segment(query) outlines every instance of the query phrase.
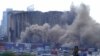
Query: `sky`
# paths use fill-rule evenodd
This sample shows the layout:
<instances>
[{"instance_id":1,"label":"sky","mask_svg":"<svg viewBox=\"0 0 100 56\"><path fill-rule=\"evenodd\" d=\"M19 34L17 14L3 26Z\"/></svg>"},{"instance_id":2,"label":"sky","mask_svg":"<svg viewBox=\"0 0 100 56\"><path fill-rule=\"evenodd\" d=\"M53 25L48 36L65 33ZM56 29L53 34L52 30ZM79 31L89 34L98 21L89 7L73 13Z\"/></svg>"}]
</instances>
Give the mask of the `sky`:
<instances>
[{"instance_id":1,"label":"sky","mask_svg":"<svg viewBox=\"0 0 100 56\"><path fill-rule=\"evenodd\" d=\"M31 5L33 6L35 11L38 11L36 10L45 12L50 11L66 11L70 10L70 6L72 3L72 2L77 6L79 6L80 3L83 3L89 6L90 8L90 16L93 17L94 20L96 20L96 22L100 23L100 16L99 15L100 9L99 4L100 6L99 0L0 0L0 24L2 20L3 12L4 11L8 8L12 8L14 10L27 10L27 7Z\"/></svg>"}]
</instances>

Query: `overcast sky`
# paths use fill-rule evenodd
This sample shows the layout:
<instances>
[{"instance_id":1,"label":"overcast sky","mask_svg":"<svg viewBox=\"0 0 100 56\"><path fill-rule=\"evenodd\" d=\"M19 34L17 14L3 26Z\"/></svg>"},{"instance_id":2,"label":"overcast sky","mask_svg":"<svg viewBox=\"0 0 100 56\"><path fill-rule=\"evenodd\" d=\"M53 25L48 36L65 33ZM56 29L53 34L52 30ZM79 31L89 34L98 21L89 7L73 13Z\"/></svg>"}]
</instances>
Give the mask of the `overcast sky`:
<instances>
[{"instance_id":1,"label":"overcast sky","mask_svg":"<svg viewBox=\"0 0 100 56\"><path fill-rule=\"evenodd\" d=\"M50 10L54 11L52 10L56 11L54 10L61 11L65 11L69 10L70 6L72 2L73 1L74 4L77 5L78 5L82 2L90 6L91 11L90 12L91 17L93 17L93 19L97 21L99 24L100 22L100 14L99 16L100 10L100 4L99 0L5 0L0 0L0 22L2 19L2 12L6 10L6 8L13 8L15 10L26 10L26 8L30 5L34 5L34 10L37 10L45 12L46 11L52 11Z\"/></svg>"}]
</instances>

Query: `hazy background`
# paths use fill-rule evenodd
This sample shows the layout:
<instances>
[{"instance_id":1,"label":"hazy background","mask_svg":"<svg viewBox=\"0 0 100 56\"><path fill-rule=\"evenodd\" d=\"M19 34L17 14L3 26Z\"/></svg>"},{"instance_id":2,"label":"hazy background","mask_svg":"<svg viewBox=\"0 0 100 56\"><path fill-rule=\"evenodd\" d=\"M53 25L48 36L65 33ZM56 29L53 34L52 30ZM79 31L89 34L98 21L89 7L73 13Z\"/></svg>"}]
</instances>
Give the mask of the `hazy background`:
<instances>
[{"instance_id":1,"label":"hazy background","mask_svg":"<svg viewBox=\"0 0 100 56\"><path fill-rule=\"evenodd\" d=\"M93 18L95 20L100 23L100 19L98 18L100 18L99 14L100 10L99 5L100 5L99 0L5 0L0 0L0 25L1 23L2 17L2 13L5 9L6 11L6 8L13 8L15 10L26 10L27 7L31 5L32 6L34 7L34 10L37 10L45 12L46 11L56 11L54 10L59 11L65 11L69 10L71 3L72 5L72 1L73 1L73 2L77 7L80 3L84 3L88 5L89 5L91 10L90 9L90 14Z\"/></svg>"}]
</instances>

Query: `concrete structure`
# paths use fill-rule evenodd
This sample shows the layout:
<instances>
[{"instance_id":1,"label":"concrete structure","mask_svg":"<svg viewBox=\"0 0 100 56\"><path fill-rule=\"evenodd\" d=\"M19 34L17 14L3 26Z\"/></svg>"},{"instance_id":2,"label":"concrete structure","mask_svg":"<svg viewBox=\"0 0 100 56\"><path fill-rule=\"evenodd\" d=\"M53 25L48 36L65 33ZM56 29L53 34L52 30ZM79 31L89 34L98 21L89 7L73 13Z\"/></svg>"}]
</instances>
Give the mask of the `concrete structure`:
<instances>
[{"instance_id":1,"label":"concrete structure","mask_svg":"<svg viewBox=\"0 0 100 56\"><path fill-rule=\"evenodd\" d=\"M9 8L7 9L5 9L7 10L3 12L3 19L1 23L1 30L2 32L1 33L5 35L7 35L7 19L10 15L9 12L13 10Z\"/></svg>"},{"instance_id":2,"label":"concrete structure","mask_svg":"<svg viewBox=\"0 0 100 56\"><path fill-rule=\"evenodd\" d=\"M62 12L53 11L49 12L45 12L45 13L38 11L14 11L10 12L10 17L9 15L7 22L8 20L7 24L8 22L8 28L7 26L8 32L8 37L10 42L13 41L11 42L16 42L16 39L17 41L20 37L21 32L25 30L26 28L27 27L33 24L37 24L42 25L45 23L48 23L53 26L53 25L57 24L61 24L59 23L60 21L60 17L62 14Z\"/></svg>"},{"instance_id":3,"label":"concrete structure","mask_svg":"<svg viewBox=\"0 0 100 56\"><path fill-rule=\"evenodd\" d=\"M47 23L52 26L55 26L53 25L58 24L62 26L62 25L67 24L71 24L74 18L75 18L73 12L69 11L67 12L66 16L68 16L68 18L64 20L62 20L62 17L60 16L62 16L64 12L58 11L51 11L47 12L33 11L18 11L12 10L8 12L7 12L6 16L4 14L4 18L5 16L6 18L7 19L3 21L6 21L2 23L6 23L6 28L5 26L6 30L5 32L7 32L7 35L9 42L15 42L19 39L20 39L21 32L25 30L26 28L27 27L33 24L37 24L42 25L45 23ZM68 22L69 20L70 22L71 23Z\"/></svg>"},{"instance_id":4,"label":"concrete structure","mask_svg":"<svg viewBox=\"0 0 100 56\"><path fill-rule=\"evenodd\" d=\"M3 20L1 21L0 34L0 41L1 39L5 41L7 41L4 39L8 37L5 36L9 35L7 33L7 21L10 15L9 12L13 11L12 10L11 8L7 8L9 9L5 9L7 10L3 12Z\"/></svg>"}]
</instances>

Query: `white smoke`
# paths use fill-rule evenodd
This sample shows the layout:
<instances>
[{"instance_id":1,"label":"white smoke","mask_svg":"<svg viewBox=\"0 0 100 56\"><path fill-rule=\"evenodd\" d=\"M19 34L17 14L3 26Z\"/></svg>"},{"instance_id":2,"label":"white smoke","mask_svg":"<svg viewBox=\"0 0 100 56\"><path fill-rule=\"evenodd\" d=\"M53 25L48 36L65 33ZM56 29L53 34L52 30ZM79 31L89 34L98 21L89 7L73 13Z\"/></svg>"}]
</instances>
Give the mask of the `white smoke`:
<instances>
[{"instance_id":1,"label":"white smoke","mask_svg":"<svg viewBox=\"0 0 100 56\"><path fill-rule=\"evenodd\" d=\"M49 39L51 41L49 42L56 43L58 42L62 44L62 46L67 46L65 45L69 46L67 45L71 46L80 45L84 45L85 43L85 46L93 46L100 47L100 24L96 23L90 16L89 14L90 12L89 7L83 4L81 4L79 8L78 6L76 11L75 9L75 11L77 15L75 19L71 25L66 24L63 26L58 25L58 24L52 27L47 23L43 24L45 25L41 25L35 24L37 25L32 25L26 28L27 29L23 32L21 32L21 37L20 35L21 39L20 42L24 42L24 40L29 38L33 38L33 41L35 41L34 39L38 40L36 39L41 38L43 42L44 40L46 43ZM66 14L65 12L63 16L65 18L63 19L64 21L66 17L67 20L69 18L65 16ZM39 36L36 38L33 36L30 37L30 34L35 35Z\"/></svg>"},{"instance_id":2,"label":"white smoke","mask_svg":"<svg viewBox=\"0 0 100 56\"><path fill-rule=\"evenodd\" d=\"M56 25L50 29L49 32L49 39L52 40L53 43L59 42L59 38L65 34L66 29L64 29L60 26L58 25Z\"/></svg>"},{"instance_id":3,"label":"white smoke","mask_svg":"<svg viewBox=\"0 0 100 56\"><path fill-rule=\"evenodd\" d=\"M44 25L40 25L42 26L35 24L37 25L31 25L29 28L28 26L24 32L21 32L21 37L20 35L21 39L20 42L24 42L27 38L29 38L31 39L31 38L34 38L32 39L36 38L33 36L30 37L30 34L35 35L36 35L40 38L42 38L42 41L48 42L46 41L50 40L50 42L54 43L59 42L57 40L65 33L65 29L64 29L58 25L56 25L53 27L52 28L49 24L45 23ZM36 40L32 40L34 41Z\"/></svg>"},{"instance_id":4,"label":"white smoke","mask_svg":"<svg viewBox=\"0 0 100 56\"><path fill-rule=\"evenodd\" d=\"M88 46L88 44L94 46L92 45L100 46L99 42L100 44L100 36L99 38L100 34L100 25L98 24L90 17L89 12L89 7L83 4L81 4L77 11L77 15L75 20L74 21L72 25L70 25L65 35L64 35L59 39L62 41L64 42L62 43L71 42L75 43L75 44L75 45L86 44L86 42ZM76 43L74 42L78 42Z\"/></svg>"}]
</instances>

